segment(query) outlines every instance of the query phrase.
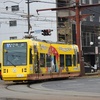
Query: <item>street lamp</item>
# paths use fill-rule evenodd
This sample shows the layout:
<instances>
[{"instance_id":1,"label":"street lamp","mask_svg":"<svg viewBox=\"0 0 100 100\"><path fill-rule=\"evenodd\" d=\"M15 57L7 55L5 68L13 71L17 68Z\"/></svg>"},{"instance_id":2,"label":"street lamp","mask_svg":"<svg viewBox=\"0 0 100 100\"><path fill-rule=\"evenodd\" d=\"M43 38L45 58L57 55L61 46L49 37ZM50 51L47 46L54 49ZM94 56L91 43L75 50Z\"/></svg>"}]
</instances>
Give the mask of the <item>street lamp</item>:
<instances>
[{"instance_id":1,"label":"street lamp","mask_svg":"<svg viewBox=\"0 0 100 100\"><path fill-rule=\"evenodd\" d=\"M91 41L90 43L90 47L91 46L95 43Z\"/></svg>"},{"instance_id":2,"label":"street lamp","mask_svg":"<svg viewBox=\"0 0 100 100\"><path fill-rule=\"evenodd\" d=\"M98 40L100 40L100 36L98 36Z\"/></svg>"}]
</instances>

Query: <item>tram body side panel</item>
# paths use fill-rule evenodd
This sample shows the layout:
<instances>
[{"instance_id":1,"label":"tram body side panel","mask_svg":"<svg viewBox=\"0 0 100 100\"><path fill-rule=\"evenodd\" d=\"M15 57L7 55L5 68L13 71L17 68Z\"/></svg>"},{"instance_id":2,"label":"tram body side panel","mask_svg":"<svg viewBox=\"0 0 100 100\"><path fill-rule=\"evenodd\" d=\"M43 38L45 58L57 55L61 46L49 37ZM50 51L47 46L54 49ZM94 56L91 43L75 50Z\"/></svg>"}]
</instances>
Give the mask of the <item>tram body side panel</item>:
<instances>
[{"instance_id":1,"label":"tram body side panel","mask_svg":"<svg viewBox=\"0 0 100 100\"><path fill-rule=\"evenodd\" d=\"M1 63L2 59L1 52L2 54L1 46L0 44L0 79L2 77L1 74Z\"/></svg>"},{"instance_id":2,"label":"tram body side panel","mask_svg":"<svg viewBox=\"0 0 100 100\"><path fill-rule=\"evenodd\" d=\"M1 72L1 62L0 65L0 79L2 77Z\"/></svg>"},{"instance_id":3,"label":"tram body side panel","mask_svg":"<svg viewBox=\"0 0 100 100\"><path fill-rule=\"evenodd\" d=\"M52 64L51 67L48 68L47 66L43 67L40 67L41 73L46 74L46 73L50 73L50 70L52 71L51 72L58 73L59 73L60 69L62 70L62 73L71 72L78 72L79 74L80 70L80 67L79 69L78 65L76 61L76 65L73 65L73 61L72 61L72 65L70 66L66 66L66 64L64 64L64 66L62 69L60 65L60 60L59 55L62 54L65 56L66 55L71 55L71 59L72 57L71 61L73 58L73 54L74 56L75 54L73 47L70 47L73 45L66 45L56 44L52 44L49 46L53 48L51 48L52 50L50 56L51 54L51 58L53 58L55 65L56 69L55 67L55 71L53 70L51 70L52 68ZM46 51L41 49L41 48L42 47L38 48L40 54L41 53L48 54L48 48ZM65 60L64 61L64 63L67 63ZM62 48L64 50L59 50ZM67 53L65 49L69 50L67 51ZM68 70L65 69L68 67ZM44 45L43 43L42 46ZM63 58L65 59L65 57ZM49 72L48 70L49 68Z\"/></svg>"},{"instance_id":4,"label":"tram body side panel","mask_svg":"<svg viewBox=\"0 0 100 100\"><path fill-rule=\"evenodd\" d=\"M73 55L76 55L75 52L74 52L75 50L74 50L72 45L59 45L60 44L56 45L56 44L52 44L52 46L55 47L59 55L60 58L60 55L64 55L64 64L63 67L61 65L59 65L59 68L61 68L62 67L62 72L64 73L64 72L77 72L77 73L80 73L80 66L79 66L79 63L77 63L77 58L75 62L76 62L76 65L73 64ZM66 55L70 55L71 57L72 64L71 65L67 66ZM60 64L60 61L61 59L59 58L59 64ZM66 69L66 68L68 68ZM67 69L69 69L67 70ZM77 52L78 52L78 51Z\"/></svg>"},{"instance_id":5,"label":"tram body side panel","mask_svg":"<svg viewBox=\"0 0 100 100\"><path fill-rule=\"evenodd\" d=\"M40 73L44 74L48 74L48 71L49 67L47 66L46 57L48 55L48 51L50 46L50 43L46 43L40 42L38 47L38 51L39 55L38 53L39 59L39 61Z\"/></svg>"}]
</instances>

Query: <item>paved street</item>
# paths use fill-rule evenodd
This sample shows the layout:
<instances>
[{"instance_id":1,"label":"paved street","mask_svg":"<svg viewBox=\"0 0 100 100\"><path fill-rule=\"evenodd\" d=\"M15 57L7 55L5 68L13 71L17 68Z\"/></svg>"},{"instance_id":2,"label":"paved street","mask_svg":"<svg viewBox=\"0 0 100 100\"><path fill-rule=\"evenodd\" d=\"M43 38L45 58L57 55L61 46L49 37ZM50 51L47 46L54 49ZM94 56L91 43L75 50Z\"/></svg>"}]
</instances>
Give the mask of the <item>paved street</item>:
<instances>
[{"instance_id":1,"label":"paved street","mask_svg":"<svg viewBox=\"0 0 100 100\"><path fill-rule=\"evenodd\" d=\"M100 82L100 78L98 77L84 77L82 78L78 78L66 80L62 80L50 81L40 83L26 84L18 84L10 85L10 81L9 83L8 81L9 85L5 85L5 82L1 81L0 82L0 100L21 100L25 99L30 100L74 100L72 99L77 100L99 100L100 98L100 87L99 89Z\"/></svg>"},{"instance_id":2,"label":"paved street","mask_svg":"<svg viewBox=\"0 0 100 100\"><path fill-rule=\"evenodd\" d=\"M65 80L51 82L43 83L42 86L48 88L58 90L70 91L81 92L87 92L96 93L100 93L100 87L99 89L100 83L100 78L99 77L97 78L85 78L79 79Z\"/></svg>"}]
</instances>

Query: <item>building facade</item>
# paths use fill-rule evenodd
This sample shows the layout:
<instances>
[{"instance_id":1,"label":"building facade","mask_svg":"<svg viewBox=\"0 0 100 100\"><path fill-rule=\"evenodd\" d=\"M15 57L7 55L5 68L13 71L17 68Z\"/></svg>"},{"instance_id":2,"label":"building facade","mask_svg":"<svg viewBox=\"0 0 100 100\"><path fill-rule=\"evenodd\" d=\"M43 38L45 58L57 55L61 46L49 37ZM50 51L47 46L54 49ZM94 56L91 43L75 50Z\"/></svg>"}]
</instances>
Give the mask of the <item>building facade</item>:
<instances>
[{"instance_id":1,"label":"building facade","mask_svg":"<svg viewBox=\"0 0 100 100\"><path fill-rule=\"evenodd\" d=\"M67 16L71 16L75 15L75 12L67 10L51 11L37 12L40 14L37 14L36 10L38 9L53 8L58 7L62 7L67 6L65 7L75 6L75 0L54 0L46 1L48 0L43 0L43 2L30 2L30 18L31 30L34 31L33 35L39 39L56 41L72 44L73 42L75 45L76 41L76 28L75 21L68 18ZM2 40L18 38L18 39L23 37L28 30L28 25L27 14L28 8L27 4L27 0L16 0L18 1L12 0L3 0L1 1L0 2L0 42L1 44ZM81 21L81 38L80 36L82 43L82 55L84 58L84 62L89 62L92 66L96 63L97 63L99 67L100 63L100 41L98 37L99 37L100 33L100 18L99 14L100 10L100 7L93 7L85 9L80 13L83 14L87 14L96 15L94 16L89 16ZM80 5L89 4L100 3L100 0L80 0ZM52 36L43 36L40 31L40 30L44 30L42 29L52 29L53 31L51 35Z\"/></svg>"},{"instance_id":2,"label":"building facade","mask_svg":"<svg viewBox=\"0 0 100 100\"><path fill-rule=\"evenodd\" d=\"M81 31L82 37L81 36L82 40L82 47L84 59L85 62L89 62L93 67L95 63L96 64L97 64L99 68L100 64L100 53L99 55L100 49L100 45L99 43L100 39L99 35L100 37L100 29L99 31L100 27L100 12L99 14L100 10L100 6L98 7L94 7L88 8L83 11L82 10L82 14L89 14L93 15L86 18L82 21ZM81 4L95 4L100 3L100 0L81 0Z\"/></svg>"},{"instance_id":3,"label":"building facade","mask_svg":"<svg viewBox=\"0 0 100 100\"><path fill-rule=\"evenodd\" d=\"M99 44L100 42L99 42L100 40L98 40L100 35L100 28L99 27L100 27L100 16L99 16L100 7L91 7L91 8L86 8L86 9L82 10L81 14L90 14L91 16L89 16L83 19L81 22L81 27L80 28L81 28L81 37L80 37L81 38L81 43L82 43L81 46L82 46L82 55L84 59L84 62L90 63L92 66L94 66L94 64L97 64L99 66L100 65L100 56L99 56L99 52L100 52L100 44ZM76 43L76 25L75 25L75 21L72 20L70 19L68 19L68 17L66 17L66 19L65 21L63 24L66 22L65 27L67 28L65 29L66 32L65 33L63 32L64 28L60 26L60 32L59 32L59 23L64 20L61 20L63 16L72 16L76 14L73 11L70 10L64 10L63 12L62 10L59 11L59 10L57 11L57 15L60 20L58 20L58 27L57 27L57 32L58 32L58 41L61 41L61 39L60 38L62 38L65 39L66 43ZM69 6L75 6L76 5L75 0L57 0L57 4L59 5L57 7L61 6L60 7L64 7L65 5L66 7L68 6L69 7ZM85 5L85 4L94 4L94 3L100 3L100 0L79 0L80 1L80 5ZM59 35L59 33L61 34L63 33L65 36L61 37L61 35ZM63 37L68 36L66 38L63 38ZM71 30L70 29L69 26L71 26ZM65 13L65 14L62 13ZM59 13L61 13L59 14ZM62 23L61 24L62 25ZM62 31L62 33L61 32ZM65 14L66 14L66 15ZM61 19L60 19L61 18ZM69 30L70 30L70 31ZM71 40L71 41L70 40ZM69 41L70 41L70 42Z\"/></svg>"},{"instance_id":4,"label":"building facade","mask_svg":"<svg viewBox=\"0 0 100 100\"><path fill-rule=\"evenodd\" d=\"M0 44L2 40L18 38L19 40L19 38L23 38L24 35L25 37L25 33L28 32L28 15L27 17L28 13L28 0L1 0L0 3ZM55 0L50 0L49 2L45 2L48 0L43 0L44 2L40 1L42 2L34 2L34 0L33 1L32 3L31 0L29 0L30 19L31 29L31 31L34 31L33 36L38 38L39 39L48 40L57 41L57 36L56 32L57 34L56 26L57 28L56 23L56 11L52 12L53 11L39 12L39 14L37 14L36 10L39 9L49 8L48 7L54 8L56 7L56 3ZM51 36L43 36L40 31L44 29L51 29L53 30L51 34Z\"/></svg>"},{"instance_id":5,"label":"building facade","mask_svg":"<svg viewBox=\"0 0 100 100\"><path fill-rule=\"evenodd\" d=\"M68 20L70 19L66 17L69 16L70 16L74 13L68 10L60 10L58 11L57 12L57 32L58 36L56 37L58 37L58 41L68 43L72 43L72 25L71 20ZM57 7L66 7L64 6L69 7L71 6L71 1L69 0L56 0L57 4Z\"/></svg>"}]
</instances>

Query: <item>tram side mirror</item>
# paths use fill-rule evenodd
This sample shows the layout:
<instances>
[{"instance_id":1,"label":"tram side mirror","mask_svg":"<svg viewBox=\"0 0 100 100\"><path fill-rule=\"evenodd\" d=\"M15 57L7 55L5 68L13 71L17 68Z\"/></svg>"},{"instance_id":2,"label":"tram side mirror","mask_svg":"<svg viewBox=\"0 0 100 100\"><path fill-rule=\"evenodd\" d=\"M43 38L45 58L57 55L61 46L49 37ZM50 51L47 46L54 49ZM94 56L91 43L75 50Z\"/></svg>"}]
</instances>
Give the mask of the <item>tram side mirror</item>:
<instances>
[{"instance_id":1,"label":"tram side mirror","mask_svg":"<svg viewBox=\"0 0 100 100\"><path fill-rule=\"evenodd\" d=\"M36 53L33 53L35 52L31 49L33 48L30 48L30 54L32 57L33 59L35 54L36 55Z\"/></svg>"},{"instance_id":2,"label":"tram side mirror","mask_svg":"<svg viewBox=\"0 0 100 100\"><path fill-rule=\"evenodd\" d=\"M34 56L32 49L31 47L30 50L30 55Z\"/></svg>"}]
</instances>

